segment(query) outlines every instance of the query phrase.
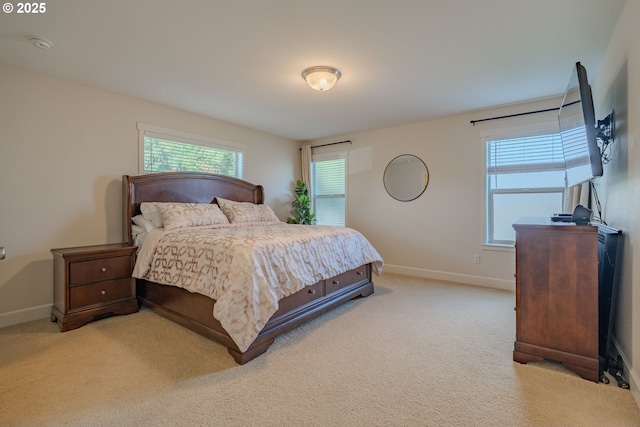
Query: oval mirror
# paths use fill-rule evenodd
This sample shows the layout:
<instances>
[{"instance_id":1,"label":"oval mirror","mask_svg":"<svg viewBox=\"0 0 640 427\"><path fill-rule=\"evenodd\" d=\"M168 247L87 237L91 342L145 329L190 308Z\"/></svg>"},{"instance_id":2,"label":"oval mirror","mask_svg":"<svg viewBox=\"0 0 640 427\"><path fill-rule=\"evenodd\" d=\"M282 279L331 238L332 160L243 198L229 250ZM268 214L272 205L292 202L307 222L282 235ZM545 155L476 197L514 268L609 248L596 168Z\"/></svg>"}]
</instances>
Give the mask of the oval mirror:
<instances>
[{"instance_id":1,"label":"oval mirror","mask_svg":"<svg viewBox=\"0 0 640 427\"><path fill-rule=\"evenodd\" d=\"M429 179L429 172L424 162L416 156L406 154L398 156L389 162L385 169L383 179L385 188L389 195L397 200L405 202L415 200L424 192L427 187Z\"/></svg>"}]
</instances>

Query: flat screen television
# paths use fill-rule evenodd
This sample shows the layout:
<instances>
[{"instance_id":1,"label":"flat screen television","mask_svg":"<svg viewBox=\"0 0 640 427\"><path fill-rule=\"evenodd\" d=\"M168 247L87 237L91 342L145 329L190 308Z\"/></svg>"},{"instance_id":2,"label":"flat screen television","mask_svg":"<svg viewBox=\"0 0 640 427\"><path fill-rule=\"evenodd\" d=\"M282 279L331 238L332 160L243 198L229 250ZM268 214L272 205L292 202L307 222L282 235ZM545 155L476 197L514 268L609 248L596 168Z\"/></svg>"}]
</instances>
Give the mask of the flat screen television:
<instances>
[{"instance_id":1,"label":"flat screen television","mask_svg":"<svg viewBox=\"0 0 640 427\"><path fill-rule=\"evenodd\" d=\"M586 69L578 61L573 71L558 114L558 118L565 165L567 184L570 187L586 182L603 175L603 167L600 149L597 142L595 115L591 90L588 81Z\"/></svg>"}]
</instances>

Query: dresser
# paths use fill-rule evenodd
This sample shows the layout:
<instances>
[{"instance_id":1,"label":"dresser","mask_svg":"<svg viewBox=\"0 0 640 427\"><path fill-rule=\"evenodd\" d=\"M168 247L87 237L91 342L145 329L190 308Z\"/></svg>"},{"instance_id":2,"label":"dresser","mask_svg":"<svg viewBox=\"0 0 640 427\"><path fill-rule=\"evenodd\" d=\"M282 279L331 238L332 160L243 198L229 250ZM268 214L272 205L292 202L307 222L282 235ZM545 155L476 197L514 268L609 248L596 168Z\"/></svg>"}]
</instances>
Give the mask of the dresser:
<instances>
[{"instance_id":1,"label":"dresser","mask_svg":"<svg viewBox=\"0 0 640 427\"><path fill-rule=\"evenodd\" d=\"M92 246L52 249L54 277L54 304L51 315L51 321L59 323L62 332L77 328L95 319L108 314L128 314L138 311L138 305L136 297L135 280L131 276L135 260L136 247L124 244L109 244Z\"/></svg>"},{"instance_id":2,"label":"dresser","mask_svg":"<svg viewBox=\"0 0 640 427\"><path fill-rule=\"evenodd\" d=\"M586 379L597 382L600 376L599 359L598 226L573 226L566 223L552 223L548 218L523 218L513 225L516 232L516 339L514 345L513 360L522 363L546 360L561 362L565 367Z\"/></svg>"}]
</instances>

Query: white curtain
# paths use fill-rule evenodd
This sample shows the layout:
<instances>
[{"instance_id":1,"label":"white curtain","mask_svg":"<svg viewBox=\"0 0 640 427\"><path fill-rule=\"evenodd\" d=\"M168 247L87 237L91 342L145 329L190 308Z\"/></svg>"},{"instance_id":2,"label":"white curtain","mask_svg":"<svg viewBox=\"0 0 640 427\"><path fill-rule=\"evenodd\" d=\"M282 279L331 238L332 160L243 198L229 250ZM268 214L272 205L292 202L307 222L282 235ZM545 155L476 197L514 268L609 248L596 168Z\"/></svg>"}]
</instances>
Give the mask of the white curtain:
<instances>
[{"instance_id":1,"label":"white curtain","mask_svg":"<svg viewBox=\"0 0 640 427\"><path fill-rule=\"evenodd\" d=\"M302 173L301 180L311 189L311 168L312 154L310 145L304 145L301 149L301 167Z\"/></svg>"}]
</instances>

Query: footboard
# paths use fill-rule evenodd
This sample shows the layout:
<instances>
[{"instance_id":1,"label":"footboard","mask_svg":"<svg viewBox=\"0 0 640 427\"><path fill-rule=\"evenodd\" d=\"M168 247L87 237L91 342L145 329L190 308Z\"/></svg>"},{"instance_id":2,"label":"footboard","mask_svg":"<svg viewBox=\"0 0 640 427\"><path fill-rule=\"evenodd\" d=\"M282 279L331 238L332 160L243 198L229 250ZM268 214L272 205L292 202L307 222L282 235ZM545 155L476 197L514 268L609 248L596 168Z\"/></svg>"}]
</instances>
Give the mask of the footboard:
<instances>
[{"instance_id":1,"label":"footboard","mask_svg":"<svg viewBox=\"0 0 640 427\"><path fill-rule=\"evenodd\" d=\"M237 363L244 364L265 352L278 336L315 317L356 297L365 297L374 293L374 285L371 279L371 263L326 280L323 280L281 300L279 304L280 308L271 318L246 352L240 352L236 345L212 314L215 301L208 297L187 291L185 289L162 285L138 279L137 286L138 297L143 305L172 320L200 334L227 346L229 352Z\"/></svg>"}]
</instances>

